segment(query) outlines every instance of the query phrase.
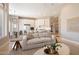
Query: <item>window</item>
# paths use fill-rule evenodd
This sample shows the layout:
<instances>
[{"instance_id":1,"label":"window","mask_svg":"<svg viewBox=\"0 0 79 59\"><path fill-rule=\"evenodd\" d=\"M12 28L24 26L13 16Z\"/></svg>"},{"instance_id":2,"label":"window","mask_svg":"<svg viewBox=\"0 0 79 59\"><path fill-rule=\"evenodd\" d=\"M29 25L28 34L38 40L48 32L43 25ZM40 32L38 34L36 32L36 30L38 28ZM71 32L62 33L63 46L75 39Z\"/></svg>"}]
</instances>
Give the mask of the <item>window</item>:
<instances>
[{"instance_id":1,"label":"window","mask_svg":"<svg viewBox=\"0 0 79 59\"><path fill-rule=\"evenodd\" d=\"M2 36L2 26L3 14L3 9L1 7L2 5L0 3L0 39Z\"/></svg>"},{"instance_id":2,"label":"window","mask_svg":"<svg viewBox=\"0 0 79 59\"><path fill-rule=\"evenodd\" d=\"M0 39L6 36L7 36L7 15L8 17L7 13L9 13L7 11L8 7L7 9L7 4L0 3Z\"/></svg>"}]
</instances>

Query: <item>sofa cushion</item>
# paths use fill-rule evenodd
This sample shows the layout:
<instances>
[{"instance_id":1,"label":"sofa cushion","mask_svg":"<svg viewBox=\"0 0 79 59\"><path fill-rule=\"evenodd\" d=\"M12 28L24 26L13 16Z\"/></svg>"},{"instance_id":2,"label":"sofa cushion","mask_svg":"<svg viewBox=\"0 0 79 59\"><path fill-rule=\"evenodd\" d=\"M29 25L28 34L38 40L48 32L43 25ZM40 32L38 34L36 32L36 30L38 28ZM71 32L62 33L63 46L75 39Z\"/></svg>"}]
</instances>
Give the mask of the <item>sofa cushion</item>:
<instances>
[{"instance_id":1,"label":"sofa cushion","mask_svg":"<svg viewBox=\"0 0 79 59\"><path fill-rule=\"evenodd\" d=\"M39 35L39 37L51 37L51 36L50 32L40 32Z\"/></svg>"},{"instance_id":2,"label":"sofa cushion","mask_svg":"<svg viewBox=\"0 0 79 59\"><path fill-rule=\"evenodd\" d=\"M49 41L52 41L50 37L42 37L40 38L36 38L29 40L28 40L27 44L37 44Z\"/></svg>"},{"instance_id":3,"label":"sofa cushion","mask_svg":"<svg viewBox=\"0 0 79 59\"><path fill-rule=\"evenodd\" d=\"M32 34L34 33L28 33L27 36L27 40L33 39L34 38Z\"/></svg>"},{"instance_id":4,"label":"sofa cushion","mask_svg":"<svg viewBox=\"0 0 79 59\"><path fill-rule=\"evenodd\" d=\"M34 38L39 38L39 34L40 33L36 32L32 34Z\"/></svg>"}]
</instances>

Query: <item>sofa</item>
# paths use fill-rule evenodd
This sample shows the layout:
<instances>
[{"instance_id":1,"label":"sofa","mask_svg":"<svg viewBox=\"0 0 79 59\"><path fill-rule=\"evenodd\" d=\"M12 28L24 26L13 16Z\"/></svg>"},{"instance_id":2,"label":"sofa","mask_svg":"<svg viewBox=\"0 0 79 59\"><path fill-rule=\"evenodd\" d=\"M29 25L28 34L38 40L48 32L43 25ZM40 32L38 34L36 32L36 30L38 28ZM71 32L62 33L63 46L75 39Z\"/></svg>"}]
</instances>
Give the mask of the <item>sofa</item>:
<instances>
[{"instance_id":1,"label":"sofa","mask_svg":"<svg viewBox=\"0 0 79 59\"><path fill-rule=\"evenodd\" d=\"M34 33L31 33L23 36L23 39L21 43L22 44L22 50L28 50L28 49L37 48L37 47L42 47L48 44L51 44L55 42L53 34L52 36L50 32L47 32L45 31L45 32L34 32ZM29 36L30 36L30 37ZM29 37L29 38L28 37Z\"/></svg>"}]
</instances>

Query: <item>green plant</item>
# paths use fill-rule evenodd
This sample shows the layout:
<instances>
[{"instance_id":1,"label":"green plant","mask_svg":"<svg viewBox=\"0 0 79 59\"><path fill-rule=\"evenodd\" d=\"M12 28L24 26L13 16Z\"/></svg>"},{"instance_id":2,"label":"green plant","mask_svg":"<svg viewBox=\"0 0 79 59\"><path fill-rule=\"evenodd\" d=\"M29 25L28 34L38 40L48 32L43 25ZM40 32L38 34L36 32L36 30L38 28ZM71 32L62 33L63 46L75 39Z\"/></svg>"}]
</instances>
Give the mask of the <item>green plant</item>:
<instances>
[{"instance_id":1,"label":"green plant","mask_svg":"<svg viewBox=\"0 0 79 59\"><path fill-rule=\"evenodd\" d=\"M51 43L51 48L52 46L55 51L55 48L59 46L62 47L60 43L53 43L52 45Z\"/></svg>"}]
</instances>

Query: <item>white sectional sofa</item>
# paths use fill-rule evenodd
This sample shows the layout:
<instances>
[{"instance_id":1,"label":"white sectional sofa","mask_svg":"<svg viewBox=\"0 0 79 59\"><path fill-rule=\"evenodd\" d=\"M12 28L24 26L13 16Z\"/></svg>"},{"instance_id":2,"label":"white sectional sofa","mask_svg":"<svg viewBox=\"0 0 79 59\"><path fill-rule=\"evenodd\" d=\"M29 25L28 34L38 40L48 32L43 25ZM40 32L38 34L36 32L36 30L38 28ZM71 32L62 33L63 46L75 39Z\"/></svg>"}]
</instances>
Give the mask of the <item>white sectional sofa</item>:
<instances>
[{"instance_id":1,"label":"white sectional sofa","mask_svg":"<svg viewBox=\"0 0 79 59\"><path fill-rule=\"evenodd\" d=\"M22 49L25 50L39 47L42 47L48 44L51 44L55 42L54 37L52 39L52 36L50 32L35 32L37 33L32 33L33 37L33 39L32 37L31 39L32 35L29 40L28 39L28 35L25 35L23 38L22 43L21 41L22 46Z\"/></svg>"}]
</instances>

